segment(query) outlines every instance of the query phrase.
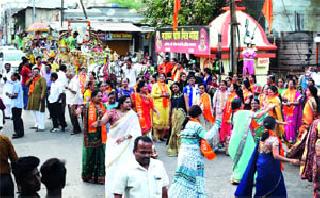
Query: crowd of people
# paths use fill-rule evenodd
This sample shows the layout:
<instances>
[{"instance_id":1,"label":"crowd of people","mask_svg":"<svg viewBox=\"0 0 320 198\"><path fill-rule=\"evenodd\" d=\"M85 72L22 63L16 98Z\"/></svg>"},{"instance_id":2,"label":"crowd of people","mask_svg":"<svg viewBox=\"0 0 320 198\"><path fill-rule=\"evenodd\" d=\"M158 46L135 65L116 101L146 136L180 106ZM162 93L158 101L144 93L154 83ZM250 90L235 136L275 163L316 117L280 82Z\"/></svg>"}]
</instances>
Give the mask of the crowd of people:
<instances>
[{"instance_id":1,"label":"crowd of people","mask_svg":"<svg viewBox=\"0 0 320 198\"><path fill-rule=\"evenodd\" d=\"M200 140L207 140L215 152L224 152L231 157L233 164L231 184L239 184L235 196L251 196L253 184L256 180L256 195L285 197L286 193L280 160L301 166L300 171L302 179L307 179L314 184L314 197L320 197L319 151L320 147L320 103L317 86L319 82L311 78L318 75L311 66L299 77L289 75L286 79L277 78L273 75L268 76L267 83L263 86L257 83L254 75L240 77L235 74L225 77L215 74L208 68L192 70L186 68L176 59L171 60L167 57L158 65L154 76L147 73L141 76L134 67L132 57L127 56L124 60L121 70L121 78L114 81L109 79L110 73L106 71L102 79L94 72L88 71L86 67L80 67L78 72L62 64L54 70L50 61L44 61L38 56L34 65L24 56L18 72L11 71L10 64L5 64L5 69L2 74L3 88L3 106L0 102L1 116L13 120L13 138L22 138L24 134L24 124L21 118L22 110L31 111L34 116L34 127L36 132L66 132L68 125L65 116L67 106L71 123L71 135L83 133L82 180L89 183L105 184L107 197L161 197L205 197L204 157L201 153ZM36 157L18 158L8 138L1 135L2 141L8 143L8 154L3 156L1 148L1 164L9 158L14 162L12 168L21 196L25 191L23 177L29 170L33 175L40 161ZM167 156L178 156L178 165L170 187L168 177L161 161L155 159L159 156L153 142L167 142ZM60 186L48 187L50 182L46 175L51 176L50 166L65 167L58 158L44 163L41 169L41 181L50 189L59 194L64 186L66 180L55 180ZM3 184L12 183L8 163L1 173L1 194ZM45 126L45 112L47 108L53 125L49 130ZM150 186L141 185L148 179ZM282 143L286 145L286 158ZM104 66L108 67L108 58Z\"/></svg>"}]
</instances>

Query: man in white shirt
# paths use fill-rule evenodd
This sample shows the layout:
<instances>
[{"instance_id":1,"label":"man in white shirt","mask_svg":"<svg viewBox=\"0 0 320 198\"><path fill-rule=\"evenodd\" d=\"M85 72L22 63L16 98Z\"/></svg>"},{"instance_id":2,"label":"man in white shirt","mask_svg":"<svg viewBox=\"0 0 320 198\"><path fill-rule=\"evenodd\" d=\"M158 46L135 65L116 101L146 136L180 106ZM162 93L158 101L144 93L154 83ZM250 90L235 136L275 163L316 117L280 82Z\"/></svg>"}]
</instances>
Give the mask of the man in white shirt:
<instances>
[{"instance_id":1,"label":"man in white shirt","mask_svg":"<svg viewBox=\"0 0 320 198\"><path fill-rule=\"evenodd\" d=\"M52 73L51 76L51 80L52 82L50 92L48 99L49 103L49 109L53 125L53 128L49 131L52 132L56 132L59 130L59 126L60 124L62 128L61 129L62 132L65 132L66 123L65 118L66 117L62 115L61 108L61 102L60 104L61 98L62 88L60 84L57 83L58 76L57 73Z\"/></svg>"},{"instance_id":2,"label":"man in white shirt","mask_svg":"<svg viewBox=\"0 0 320 198\"><path fill-rule=\"evenodd\" d=\"M5 94L7 93L11 93L13 85L11 79L11 75L13 74L11 68L11 64L9 63L5 63L4 67L2 70L2 77L4 85L3 88L3 97L2 95L3 102L6 107L5 111L4 109L5 118L9 119L12 118L12 112L11 108L12 102L10 98Z\"/></svg>"},{"instance_id":3,"label":"man in white shirt","mask_svg":"<svg viewBox=\"0 0 320 198\"><path fill-rule=\"evenodd\" d=\"M41 56L37 56L36 59L36 65L39 69L40 73L40 75L44 77L44 76L46 72L45 70L45 66L42 62Z\"/></svg>"},{"instance_id":4,"label":"man in white shirt","mask_svg":"<svg viewBox=\"0 0 320 198\"><path fill-rule=\"evenodd\" d=\"M68 86L66 86L66 100L68 107L69 112L70 120L73 126L73 132L70 134L72 135L81 133L81 129L80 125L78 121L78 117L75 112L77 108L79 105L83 104L83 97L81 92L81 88L80 84L79 75L75 75L71 73L70 73L67 75L69 79L71 79Z\"/></svg>"},{"instance_id":5,"label":"man in white shirt","mask_svg":"<svg viewBox=\"0 0 320 198\"><path fill-rule=\"evenodd\" d=\"M153 152L152 148L153 144L152 140L146 136L140 136L135 139L134 146L134 150L133 150L136 160L134 163L128 166L127 170L123 170L120 174L118 178L115 178L115 184L112 190L114 194L114 198L122 198L123 194L127 198L168 198L167 191L169 184L169 179L163 164L160 160L152 159L151 156Z\"/></svg>"},{"instance_id":6,"label":"man in white shirt","mask_svg":"<svg viewBox=\"0 0 320 198\"><path fill-rule=\"evenodd\" d=\"M316 71L318 70L316 68L312 68L311 70L312 72L311 73L311 77L314 81L315 82L315 86L318 88L320 88L320 73Z\"/></svg>"},{"instance_id":7,"label":"man in white shirt","mask_svg":"<svg viewBox=\"0 0 320 198\"><path fill-rule=\"evenodd\" d=\"M124 68L121 70L123 70L124 78L129 78L130 82L129 87L132 88L136 85L136 80L138 75L136 69L137 68L132 67L132 62L131 58L128 58L128 60L126 60Z\"/></svg>"},{"instance_id":8,"label":"man in white shirt","mask_svg":"<svg viewBox=\"0 0 320 198\"><path fill-rule=\"evenodd\" d=\"M66 74L67 70L67 66L66 65L62 65L59 67L59 71L57 72L58 78L56 83L57 83L61 86L62 92L60 97L61 101L61 111L63 116L65 117L66 100L66 92L65 87L68 86L68 79Z\"/></svg>"}]
</instances>

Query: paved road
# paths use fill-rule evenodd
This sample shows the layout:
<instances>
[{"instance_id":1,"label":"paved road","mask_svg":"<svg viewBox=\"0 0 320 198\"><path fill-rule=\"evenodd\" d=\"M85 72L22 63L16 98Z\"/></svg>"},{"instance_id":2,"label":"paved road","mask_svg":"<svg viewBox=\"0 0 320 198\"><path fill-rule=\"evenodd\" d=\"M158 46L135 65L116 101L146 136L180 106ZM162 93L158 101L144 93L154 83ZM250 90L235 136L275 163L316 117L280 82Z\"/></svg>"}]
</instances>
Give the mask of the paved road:
<instances>
[{"instance_id":1,"label":"paved road","mask_svg":"<svg viewBox=\"0 0 320 198\"><path fill-rule=\"evenodd\" d=\"M25 133L25 137L20 139L14 139L13 142L15 148L19 156L33 155L39 157L41 161L41 164L47 159L54 157L60 158L66 160L67 174L67 183L65 188L63 191L63 197L70 198L82 197L87 198L104 196L104 186L100 185L95 185L83 183L81 179L81 166L82 144L83 138L82 134L71 136L69 131L64 133L60 132L56 133L50 133L49 130L52 127L51 120L46 119L46 132L37 133L28 127L33 126L33 117L31 113L27 111L23 111L23 118L26 130ZM216 159L212 161L206 161L205 164L206 189L209 198L214 197L221 198L232 197L235 190L235 186L233 186L228 182L231 174L232 160L223 154L218 154ZM286 187L290 198L303 198L312 197L312 188L311 184L300 179L298 173L298 168L294 167L289 164L285 165L284 175ZM159 157L164 163L170 179L172 179L176 166L176 158L172 157L170 158L166 156L165 149L165 145L162 143L157 143L156 147L159 153ZM7 120L5 127L4 134L5 134L11 137L13 128L11 120ZM45 187L42 185L40 193L41 197L44 197L45 193ZM69 127L71 125L68 119ZM49 118L47 114L45 118Z\"/></svg>"}]
</instances>

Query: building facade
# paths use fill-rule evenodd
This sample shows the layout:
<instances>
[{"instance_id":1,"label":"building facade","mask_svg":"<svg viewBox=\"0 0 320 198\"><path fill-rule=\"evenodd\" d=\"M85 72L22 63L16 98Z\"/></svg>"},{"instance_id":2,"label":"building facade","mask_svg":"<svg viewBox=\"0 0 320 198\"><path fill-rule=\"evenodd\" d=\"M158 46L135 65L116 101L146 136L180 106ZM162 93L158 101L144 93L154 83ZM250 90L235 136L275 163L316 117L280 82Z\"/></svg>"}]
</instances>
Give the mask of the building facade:
<instances>
[{"instance_id":1,"label":"building facade","mask_svg":"<svg viewBox=\"0 0 320 198\"><path fill-rule=\"evenodd\" d=\"M277 58L271 61L270 70L273 72L294 72L298 71L299 72L303 71L305 66L320 66L317 60L319 60L319 53L317 49L317 45L313 39L320 33L320 27L318 23L320 20L320 0L298 0L300 1L292 0L273 0L273 23L272 34L267 35L270 41L275 43L278 47ZM262 11L264 0L247 0L242 2L242 5L247 6L247 12L251 14L266 30L267 26Z\"/></svg>"}]
</instances>

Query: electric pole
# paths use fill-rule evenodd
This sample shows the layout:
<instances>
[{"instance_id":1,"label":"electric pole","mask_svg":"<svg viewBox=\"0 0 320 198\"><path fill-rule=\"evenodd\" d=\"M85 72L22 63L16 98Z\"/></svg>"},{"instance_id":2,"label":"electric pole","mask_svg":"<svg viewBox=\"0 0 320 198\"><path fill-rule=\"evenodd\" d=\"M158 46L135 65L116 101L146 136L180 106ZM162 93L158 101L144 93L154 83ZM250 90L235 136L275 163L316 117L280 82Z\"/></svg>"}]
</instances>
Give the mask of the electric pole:
<instances>
[{"instance_id":1,"label":"electric pole","mask_svg":"<svg viewBox=\"0 0 320 198\"><path fill-rule=\"evenodd\" d=\"M35 0L33 0L32 3L33 3L33 7L32 18L32 22L35 23L36 13L35 4Z\"/></svg>"},{"instance_id":2,"label":"electric pole","mask_svg":"<svg viewBox=\"0 0 320 198\"><path fill-rule=\"evenodd\" d=\"M231 41L230 46L230 60L232 71L233 74L237 74L237 51L236 53L237 47L237 38L237 28L236 9L235 0L231 0L229 1L230 7L230 16L231 18L230 29L231 27L230 36Z\"/></svg>"},{"instance_id":3,"label":"electric pole","mask_svg":"<svg viewBox=\"0 0 320 198\"><path fill-rule=\"evenodd\" d=\"M85 18L86 19L88 19L87 15L86 10L85 8L82 0L80 0L80 1L82 8Z\"/></svg>"},{"instance_id":4,"label":"electric pole","mask_svg":"<svg viewBox=\"0 0 320 198\"><path fill-rule=\"evenodd\" d=\"M63 27L64 15L64 0L61 0L61 10L60 15L61 25L61 29Z\"/></svg>"}]
</instances>

